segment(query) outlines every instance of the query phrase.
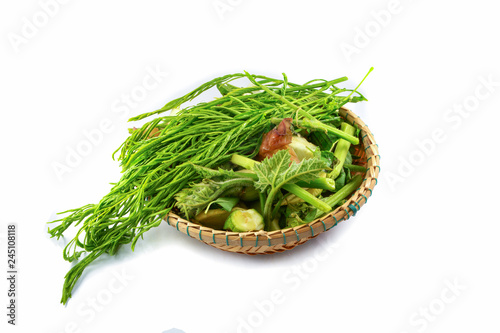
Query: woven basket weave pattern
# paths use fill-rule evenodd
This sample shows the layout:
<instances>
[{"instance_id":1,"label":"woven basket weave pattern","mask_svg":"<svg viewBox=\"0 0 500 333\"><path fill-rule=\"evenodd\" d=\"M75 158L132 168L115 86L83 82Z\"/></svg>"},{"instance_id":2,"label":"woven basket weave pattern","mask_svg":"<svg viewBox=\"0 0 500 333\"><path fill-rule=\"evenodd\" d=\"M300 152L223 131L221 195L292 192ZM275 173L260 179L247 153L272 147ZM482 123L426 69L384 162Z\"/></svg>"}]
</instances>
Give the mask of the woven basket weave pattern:
<instances>
[{"instance_id":1,"label":"woven basket weave pattern","mask_svg":"<svg viewBox=\"0 0 500 333\"><path fill-rule=\"evenodd\" d=\"M267 232L263 231L240 233L216 230L188 221L173 213L165 217L167 223L191 237L222 250L252 255L261 254L270 254L291 249L303 243L332 228L340 222L346 220L355 215L360 208L364 205L372 194L373 189L377 183L377 179L380 171L378 147L371 132L361 119L351 111L345 108L340 108L340 114L346 121L360 129L361 142L357 147L358 164L365 166L367 170L363 181L359 188L351 195L343 205L322 217L310 223L291 228Z\"/></svg>"}]
</instances>

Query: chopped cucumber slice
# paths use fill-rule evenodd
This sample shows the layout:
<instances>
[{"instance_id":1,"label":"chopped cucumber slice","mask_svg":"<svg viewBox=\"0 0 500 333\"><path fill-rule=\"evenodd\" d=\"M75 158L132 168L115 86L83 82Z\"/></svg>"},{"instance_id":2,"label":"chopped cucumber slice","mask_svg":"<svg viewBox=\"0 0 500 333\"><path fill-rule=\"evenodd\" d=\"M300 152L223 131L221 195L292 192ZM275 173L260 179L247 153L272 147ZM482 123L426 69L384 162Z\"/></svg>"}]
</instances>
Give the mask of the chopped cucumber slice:
<instances>
[{"instance_id":1,"label":"chopped cucumber slice","mask_svg":"<svg viewBox=\"0 0 500 333\"><path fill-rule=\"evenodd\" d=\"M264 221L262 216L254 209L249 209L247 210L236 210L231 213L225 222L224 229L229 230L236 232L243 232L260 230L264 230Z\"/></svg>"}]
</instances>

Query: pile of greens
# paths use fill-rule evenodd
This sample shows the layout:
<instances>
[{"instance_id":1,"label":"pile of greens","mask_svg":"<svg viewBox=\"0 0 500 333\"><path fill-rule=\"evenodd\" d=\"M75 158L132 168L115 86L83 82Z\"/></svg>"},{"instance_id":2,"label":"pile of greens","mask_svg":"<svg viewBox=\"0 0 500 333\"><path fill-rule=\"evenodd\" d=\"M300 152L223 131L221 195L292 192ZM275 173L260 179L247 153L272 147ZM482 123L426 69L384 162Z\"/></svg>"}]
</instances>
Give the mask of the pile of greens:
<instances>
[{"instance_id":1,"label":"pile of greens","mask_svg":"<svg viewBox=\"0 0 500 333\"><path fill-rule=\"evenodd\" d=\"M263 220L256 224L244 225L243 231L261 229L272 230L299 225L320 216L338 204L360 184L360 176L351 177L351 169L360 168L352 165L349 147L359 143L356 129L343 122L338 112L342 105L366 100L358 91L337 87L339 83L346 81L346 77L330 80L313 80L300 85L290 82L284 74L281 80L245 72L220 77L207 82L188 94L172 101L159 110L134 117L130 122L158 115L138 129L131 130L131 134L112 156L118 158L122 167L122 177L99 202L63 212L66 216L50 223L59 223L48 231L54 237L60 238L70 226L80 226L77 235L64 247L63 258L70 262L77 262L66 275L61 303L67 303L73 288L87 266L103 254L114 255L122 244L131 243L132 250L142 234L159 225L169 212L174 211L188 219L196 220L197 215L216 209L228 211L236 221L256 222L254 211L245 207L235 209L246 195L249 202L257 203L255 210ZM255 161L264 134L272 130L279 123L288 118L292 119L292 130L295 136L303 138L319 149L310 149L311 155L298 163L292 162L286 149L280 150L272 156L259 162ZM215 86L223 96L214 100L182 108L180 106ZM251 82L249 87L237 87L230 82L245 78ZM241 231L230 220L226 228L235 231ZM313 187L321 188L322 194L312 194ZM161 115L170 110L170 115ZM290 198L291 193L299 198Z\"/></svg>"}]
</instances>

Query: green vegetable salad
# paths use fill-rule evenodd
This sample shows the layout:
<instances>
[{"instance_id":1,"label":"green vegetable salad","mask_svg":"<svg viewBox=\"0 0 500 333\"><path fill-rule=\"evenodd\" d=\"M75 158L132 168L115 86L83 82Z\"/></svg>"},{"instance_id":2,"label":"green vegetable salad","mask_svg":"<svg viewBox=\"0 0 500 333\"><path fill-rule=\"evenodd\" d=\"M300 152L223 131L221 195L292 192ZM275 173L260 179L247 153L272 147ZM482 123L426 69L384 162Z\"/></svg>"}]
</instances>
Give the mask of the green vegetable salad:
<instances>
[{"instance_id":1,"label":"green vegetable salad","mask_svg":"<svg viewBox=\"0 0 500 333\"><path fill-rule=\"evenodd\" d=\"M276 79L244 72L223 76L207 82L188 94L170 102L161 109L130 119L136 121L148 117L152 119L140 128L130 130L130 135L114 154L122 166L122 177L100 201L61 213L64 217L50 223L58 223L48 231L54 237L60 238L70 226L79 226L78 234L68 243L63 252L64 259L76 263L66 275L61 303L67 303L73 288L87 266L103 254L114 255L122 244L131 243L132 249L145 232L159 225L167 214L173 212L193 222L216 229L238 232L247 232L261 230L270 231L297 226L315 220L338 206L360 185L362 176L353 173L365 170L353 161L352 147L359 144L359 130L345 122L339 115L339 108L348 103L354 103L367 100L358 91L339 87L346 77L330 80L314 80L301 84L290 83L287 77ZM222 96L217 99L182 108L184 104L211 88L218 89ZM235 86L237 80L249 80L241 87Z\"/></svg>"}]
</instances>

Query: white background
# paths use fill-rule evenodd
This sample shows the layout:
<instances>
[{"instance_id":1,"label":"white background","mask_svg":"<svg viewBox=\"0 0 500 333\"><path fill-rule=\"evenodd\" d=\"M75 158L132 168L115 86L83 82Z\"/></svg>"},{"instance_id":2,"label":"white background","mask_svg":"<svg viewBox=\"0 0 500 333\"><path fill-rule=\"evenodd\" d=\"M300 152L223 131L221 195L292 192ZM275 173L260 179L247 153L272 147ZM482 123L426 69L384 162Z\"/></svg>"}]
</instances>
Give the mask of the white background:
<instances>
[{"instance_id":1,"label":"white background","mask_svg":"<svg viewBox=\"0 0 500 333\"><path fill-rule=\"evenodd\" d=\"M6 272L6 225L12 222L18 223L18 327L7 326L7 285L3 272L0 286L1 332L304 332L498 332L500 304L498 189L498 137L500 85L498 34L500 27L495 3L487 0L467 1L263 1L227 0L169 1L43 1L27 0L0 4L1 170L0 267ZM380 147L382 174L370 200L354 218L290 252L261 257L250 257L219 251L190 238L165 224L149 232L133 253L125 245L116 257L107 257L87 270L66 307L59 304L63 277L71 265L62 259L63 242L48 238L46 222L55 218L55 213L98 201L120 177L120 168L110 157L127 135L128 117L153 110L215 76L243 71L279 77L284 71L292 82L302 83L315 78L349 77L348 88L356 85L372 65L375 69L360 89L370 101L350 106L371 128ZM159 71L156 83L136 105L124 108L122 98L139 89L150 71ZM89 152L59 177L53 166L67 163L71 151L88 144ZM89 149L86 133L95 133L97 138ZM100 127L102 122L109 122L104 133Z\"/></svg>"}]
</instances>

